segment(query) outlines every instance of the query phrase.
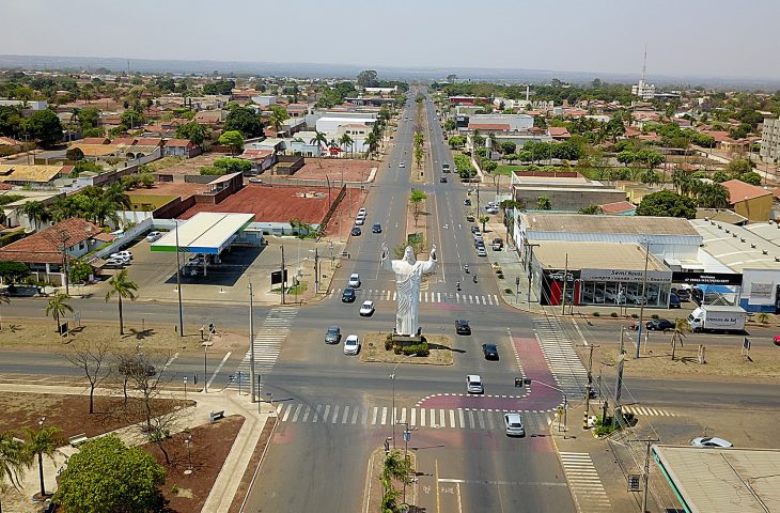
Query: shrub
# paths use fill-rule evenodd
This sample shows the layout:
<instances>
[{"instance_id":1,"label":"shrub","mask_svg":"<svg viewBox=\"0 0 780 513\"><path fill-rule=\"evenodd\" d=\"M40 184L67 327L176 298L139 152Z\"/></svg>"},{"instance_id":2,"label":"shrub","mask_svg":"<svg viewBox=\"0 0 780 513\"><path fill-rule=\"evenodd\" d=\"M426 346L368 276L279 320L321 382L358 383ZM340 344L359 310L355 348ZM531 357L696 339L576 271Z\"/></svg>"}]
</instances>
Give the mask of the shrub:
<instances>
[{"instance_id":1,"label":"shrub","mask_svg":"<svg viewBox=\"0 0 780 513\"><path fill-rule=\"evenodd\" d=\"M617 318L618 316L617 312L611 312L610 316L614 318Z\"/></svg>"},{"instance_id":2,"label":"shrub","mask_svg":"<svg viewBox=\"0 0 780 513\"><path fill-rule=\"evenodd\" d=\"M659 317L659 315L657 314L652 314L651 317L653 319L658 319Z\"/></svg>"},{"instance_id":3,"label":"shrub","mask_svg":"<svg viewBox=\"0 0 780 513\"><path fill-rule=\"evenodd\" d=\"M392 349L393 348L393 344L392 335L388 334L385 340L384 345L386 351L388 351Z\"/></svg>"},{"instance_id":4,"label":"shrub","mask_svg":"<svg viewBox=\"0 0 780 513\"><path fill-rule=\"evenodd\" d=\"M403 352L403 348L401 345L397 344L393 347L394 354L399 355Z\"/></svg>"},{"instance_id":5,"label":"shrub","mask_svg":"<svg viewBox=\"0 0 780 513\"><path fill-rule=\"evenodd\" d=\"M638 319L638 314L634 313L632 313L631 316L631 318L636 319Z\"/></svg>"},{"instance_id":6,"label":"shrub","mask_svg":"<svg viewBox=\"0 0 780 513\"><path fill-rule=\"evenodd\" d=\"M427 342L421 342L423 343L404 346L403 345L402 350L403 354L408 356L411 355L416 355L422 357L428 356L430 351Z\"/></svg>"},{"instance_id":7,"label":"shrub","mask_svg":"<svg viewBox=\"0 0 780 513\"><path fill-rule=\"evenodd\" d=\"M600 313L598 311L594 311L592 315L595 317L600 317Z\"/></svg>"},{"instance_id":8,"label":"shrub","mask_svg":"<svg viewBox=\"0 0 780 513\"><path fill-rule=\"evenodd\" d=\"M509 288L505 288L504 291L505 294L511 294L514 292Z\"/></svg>"}]
</instances>

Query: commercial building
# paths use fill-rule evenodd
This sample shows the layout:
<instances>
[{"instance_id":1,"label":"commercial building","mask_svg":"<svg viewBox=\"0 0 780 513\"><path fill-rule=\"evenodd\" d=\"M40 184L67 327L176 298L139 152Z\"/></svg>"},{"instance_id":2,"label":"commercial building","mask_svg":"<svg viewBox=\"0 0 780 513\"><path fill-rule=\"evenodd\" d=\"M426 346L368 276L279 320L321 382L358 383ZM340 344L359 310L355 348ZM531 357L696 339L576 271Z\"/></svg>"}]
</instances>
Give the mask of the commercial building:
<instances>
[{"instance_id":1,"label":"commercial building","mask_svg":"<svg viewBox=\"0 0 780 513\"><path fill-rule=\"evenodd\" d=\"M469 117L469 130L488 130L511 131L529 131L533 126L533 117L526 114L474 114Z\"/></svg>"},{"instance_id":2,"label":"commercial building","mask_svg":"<svg viewBox=\"0 0 780 513\"><path fill-rule=\"evenodd\" d=\"M762 138L760 148L760 156L765 162L772 163L776 163L780 162L780 119L765 118L763 123Z\"/></svg>"},{"instance_id":3,"label":"commercial building","mask_svg":"<svg viewBox=\"0 0 780 513\"><path fill-rule=\"evenodd\" d=\"M576 212L588 206L614 203L624 201L626 197L625 192L597 181L590 180L576 172L516 172L511 175L511 187L514 200L522 202L529 209L535 209L539 198L548 198L552 210L566 212Z\"/></svg>"},{"instance_id":4,"label":"commercial building","mask_svg":"<svg viewBox=\"0 0 780 513\"><path fill-rule=\"evenodd\" d=\"M766 449L708 448L682 447L655 445L651 447L653 459L682 507L677 510L689 513L777 513L780 509L780 451Z\"/></svg>"},{"instance_id":5,"label":"commercial building","mask_svg":"<svg viewBox=\"0 0 780 513\"><path fill-rule=\"evenodd\" d=\"M729 205L736 213L752 221L768 221L771 216L773 203L774 199L772 191L737 180L730 180L722 183L729 193Z\"/></svg>"}]
</instances>

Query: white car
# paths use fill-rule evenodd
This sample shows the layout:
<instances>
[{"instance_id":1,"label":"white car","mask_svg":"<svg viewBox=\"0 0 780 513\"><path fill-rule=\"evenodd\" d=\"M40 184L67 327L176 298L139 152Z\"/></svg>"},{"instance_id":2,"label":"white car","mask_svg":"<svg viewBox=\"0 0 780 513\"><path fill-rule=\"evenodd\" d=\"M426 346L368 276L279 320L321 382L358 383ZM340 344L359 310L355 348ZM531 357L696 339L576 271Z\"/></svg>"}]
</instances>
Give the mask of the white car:
<instances>
[{"instance_id":1,"label":"white car","mask_svg":"<svg viewBox=\"0 0 780 513\"><path fill-rule=\"evenodd\" d=\"M163 235L161 232L157 231L152 231L146 236L146 240L149 242L154 242L160 239Z\"/></svg>"},{"instance_id":2,"label":"white car","mask_svg":"<svg viewBox=\"0 0 780 513\"><path fill-rule=\"evenodd\" d=\"M476 252L477 256L484 257L488 256L486 250L484 246L480 246L476 248Z\"/></svg>"},{"instance_id":3,"label":"white car","mask_svg":"<svg viewBox=\"0 0 780 513\"><path fill-rule=\"evenodd\" d=\"M355 221L355 225L360 226L364 225L365 221L365 218L363 217L357 217Z\"/></svg>"},{"instance_id":4,"label":"white car","mask_svg":"<svg viewBox=\"0 0 780 513\"><path fill-rule=\"evenodd\" d=\"M364 217L367 215L367 211L366 208L361 207L358 212L358 216L360 216Z\"/></svg>"},{"instance_id":5,"label":"white car","mask_svg":"<svg viewBox=\"0 0 780 513\"><path fill-rule=\"evenodd\" d=\"M480 375L467 375L466 379L467 391L470 394L480 394L484 393L484 388Z\"/></svg>"},{"instance_id":6,"label":"white car","mask_svg":"<svg viewBox=\"0 0 780 513\"><path fill-rule=\"evenodd\" d=\"M732 448L733 444L727 440L717 437L698 437L691 440L691 446L701 448Z\"/></svg>"},{"instance_id":7,"label":"white car","mask_svg":"<svg viewBox=\"0 0 780 513\"><path fill-rule=\"evenodd\" d=\"M399 168L405 168L405 164L406 163L403 162L399 163Z\"/></svg>"},{"instance_id":8,"label":"white car","mask_svg":"<svg viewBox=\"0 0 780 513\"><path fill-rule=\"evenodd\" d=\"M361 283L360 278L358 273L352 273L350 276L348 283L349 286L355 288L360 287Z\"/></svg>"},{"instance_id":9,"label":"white car","mask_svg":"<svg viewBox=\"0 0 780 513\"><path fill-rule=\"evenodd\" d=\"M518 413L505 413L504 416L505 428L505 432L507 436L525 436L525 433L523 421L523 417Z\"/></svg>"},{"instance_id":10,"label":"white car","mask_svg":"<svg viewBox=\"0 0 780 513\"><path fill-rule=\"evenodd\" d=\"M360 350L360 341L357 335L351 334L346 339L344 343L344 355L357 355Z\"/></svg>"},{"instance_id":11,"label":"white car","mask_svg":"<svg viewBox=\"0 0 780 513\"><path fill-rule=\"evenodd\" d=\"M128 263L123 259L110 258L105 261L104 266L106 268L122 268Z\"/></svg>"},{"instance_id":12,"label":"white car","mask_svg":"<svg viewBox=\"0 0 780 513\"><path fill-rule=\"evenodd\" d=\"M359 312L361 316L370 316L375 312L374 302L371 300L365 300L361 306Z\"/></svg>"},{"instance_id":13,"label":"white car","mask_svg":"<svg viewBox=\"0 0 780 513\"><path fill-rule=\"evenodd\" d=\"M128 261L133 259L133 255L131 251L125 250L110 254L110 258L120 258Z\"/></svg>"}]
</instances>

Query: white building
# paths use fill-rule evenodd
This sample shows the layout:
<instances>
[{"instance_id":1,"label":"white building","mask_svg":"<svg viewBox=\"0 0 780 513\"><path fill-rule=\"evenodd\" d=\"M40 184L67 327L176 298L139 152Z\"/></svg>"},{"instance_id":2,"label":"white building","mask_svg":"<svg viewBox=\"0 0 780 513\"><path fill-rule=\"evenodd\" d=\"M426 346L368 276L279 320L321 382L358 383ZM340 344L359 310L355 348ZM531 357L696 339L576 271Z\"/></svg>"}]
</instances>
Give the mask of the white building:
<instances>
[{"instance_id":1,"label":"white building","mask_svg":"<svg viewBox=\"0 0 780 513\"><path fill-rule=\"evenodd\" d=\"M643 99L651 99L655 97L656 93L656 89L655 85L647 82L643 79L640 79L638 84L632 85L632 95L640 97Z\"/></svg>"},{"instance_id":2,"label":"white building","mask_svg":"<svg viewBox=\"0 0 780 513\"><path fill-rule=\"evenodd\" d=\"M474 114L469 117L469 129L480 129L480 126L485 127L494 127L489 129L495 129L495 127L502 126L506 127L503 131L524 132L530 130L533 126L533 116L525 114Z\"/></svg>"},{"instance_id":3,"label":"white building","mask_svg":"<svg viewBox=\"0 0 780 513\"><path fill-rule=\"evenodd\" d=\"M356 152L365 152L367 148L365 146L365 139L377 120L373 117L335 117L326 116L317 120L315 126L317 132L324 133L328 141L333 140L338 141L345 133L354 141L352 146L351 151Z\"/></svg>"},{"instance_id":4,"label":"white building","mask_svg":"<svg viewBox=\"0 0 780 513\"><path fill-rule=\"evenodd\" d=\"M9 107L13 107L18 106L35 111L42 110L48 108L48 104L46 100L36 101L28 101L13 99L0 98L0 106Z\"/></svg>"},{"instance_id":5,"label":"white building","mask_svg":"<svg viewBox=\"0 0 780 513\"><path fill-rule=\"evenodd\" d=\"M274 95L259 95L257 96L252 96L251 99L253 103L261 107L266 108L277 103L278 97Z\"/></svg>"},{"instance_id":6,"label":"white building","mask_svg":"<svg viewBox=\"0 0 780 513\"><path fill-rule=\"evenodd\" d=\"M365 92L371 94L378 94L382 95L389 94L394 94L397 90L397 86L392 87L365 87Z\"/></svg>"},{"instance_id":7,"label":"white building","mask_svg":"<svg viewBox=\"0 0 780 513\"><path fill-rule=\"evenodd\" d=\"M780 119L774 119L769 118L764 119L761 144L760 149L760 157L766 162L780 162Z\"/></svg>"}]
</instances>

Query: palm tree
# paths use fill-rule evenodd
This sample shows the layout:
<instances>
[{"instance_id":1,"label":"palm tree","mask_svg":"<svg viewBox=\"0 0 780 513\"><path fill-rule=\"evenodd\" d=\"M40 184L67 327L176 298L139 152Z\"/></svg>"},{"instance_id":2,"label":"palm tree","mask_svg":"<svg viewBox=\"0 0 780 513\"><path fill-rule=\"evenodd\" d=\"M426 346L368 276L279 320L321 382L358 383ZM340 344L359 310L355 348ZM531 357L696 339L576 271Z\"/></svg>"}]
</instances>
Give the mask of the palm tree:
<instances>
[{"instance_id":1,"label":"palm tree","mask_svg":"<svg viewBox=\"0 0 780 513\"><path fill-rule=\"evenodd\" d=\"M25 455L23 451L23 443L14 437L13 433L9 432L0 432L0 488L8 480L14 487L19 488L21 487L20 479L25 466ZM0 513L3 507L0 503Z\"/></svg>"},{"instance_id":2,"label":"palm tree","mask_svg":"<svg viewBox=\"0 0 780 513\"><path fill-rule=\"evenodd\" d=\"M376 153L378 149L379 140L372 130L367 136L364 141L364 145L368 147L368 155L370 156Z\"/></svg>"},{"instance_id":3,"label":"palm tree","mask_svg":"<svg viewBox=\"0 0 780 513\"><path fill-rule=\"evenodd\" d=\"M104 300L108 302L112 296L116 295L118 298L118 305L120 328L120 335L124 335L123 326L123 299L129 299L133 302L137 297L136 293L138 288L137 284L128 278L128 272L126 268L108 280L109 288Z\"/></svg>"},{"instance_id":4,"label":"palm tree","mask_svg":"<svg viewBox=\"0 0 780 513\"><path fill-rule=\"evenodd\" d=\"M269 117L269 124L274 127L278 135L280 131L283 123L289 116L284 108L280 107L278 108L272 108L271 114Z\"/></svg>"},{"instance_id":5,"label":"palm tree","mask_svg":"<svg viewBox=\"0 0 780 513\"><path fill-rule=\"evenodd\" d=\"M70 297L63 293L59 293L49 299L45 311L47 316L52 316L55 320L57 324L57 329L61 334L61 326L60 319L68 312L73 312L73 308L69 303Z\"/></svg>"},{"instance_id":6,"label":"palm tree","mask_svg":"<svg viewBox=\"0 0 780 513\"><path fill-rule=\"evenodd\" d=\"M36 431L29 428L25 428L25 433L24 452L29 466L36 455L37 456L40 482L40 494L42 498L46 496L43 468L43 455L52 459L57 450L61 433L59 428L51 426L49 427L42 427Z\"/></svg>"},{"instance_id":7,"label":"palm tree","mask_svg":"<svg viewBox=\"0 0 780 513\"><path fill-rule=\"evenodd\" d=\"M490 218L486 215L483 215L479 217L479 221L482 225L482 231L484 234L485 230L485 226L487 222L488 222Z\"/></svg>"},{"instance_id":8,"label":"palm tree","mask_svg":"<svg viewBox=\"0 0 780 513\"><path fill-rule=\"evenodd\" d=\"M672 351L671 358L673 362L675 358L676 347L678 343L682 346L684 345L685 334L691 330L690 326L685 318L679 318L675 320L675 326L672 332L671 339Z\"/></svg>"},{"instance_id":9,"label":"palm tree","mask_svg":"<svg viewBox=\"0 0 780 513\"><path fill-rule=\"evenodd\" d=\"M552 205L550 200L549 197L545 196L540 196L537 200L537 209L542 210L550 210L552 209Z\"/></svg>"},{"instance_id":10,"label":"palm tree","mask_svg":"<svg viewBox=\"0 0 780 513\"><path fill-rule=\"evenodd\" d=\"M420 204L424 202L427 198L427 194L423 191L419 189L412 189L410 193L410 197L409 201L414 205L414 212L415 226L417 225L417 221L419 216L419 212Z\"/></svg>"},{"instance_id":11,"label":"palm tree","mask_svg":"<svg viewBox=\"0 0 780 513\"><path fill-rule=\"evenodd\" d=\"M345 153L347 151L346 147L350 147L354 144L354 140L346 133L344 133L341 137L338 142L341 144L344 149Z\"/></svg>"},{"instance_id":12,"label":"palm tree","mask_svg":"<svg viewBox=\"0 0 780 513\"><path fill-rule=\"evenodd\" d=\"M47 210L41 202L37 201L30 201L21 206L21 211L28 219L31 224L33 229L37 230L42 222L48 220L49 216Z\"/></svg>"},{"instance_id":13,"label":"palm tree","mask_svg":"<svg viewBox=\"0 0 780 513\"><path fill-rule=\"evenodd\" d=\"M315 135L309 142L309 144L316 145L321 148L323 145L327 145L327 138L325 134L321 132L317 131L315 131Z\"/></svg>"}]
</instances>

